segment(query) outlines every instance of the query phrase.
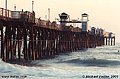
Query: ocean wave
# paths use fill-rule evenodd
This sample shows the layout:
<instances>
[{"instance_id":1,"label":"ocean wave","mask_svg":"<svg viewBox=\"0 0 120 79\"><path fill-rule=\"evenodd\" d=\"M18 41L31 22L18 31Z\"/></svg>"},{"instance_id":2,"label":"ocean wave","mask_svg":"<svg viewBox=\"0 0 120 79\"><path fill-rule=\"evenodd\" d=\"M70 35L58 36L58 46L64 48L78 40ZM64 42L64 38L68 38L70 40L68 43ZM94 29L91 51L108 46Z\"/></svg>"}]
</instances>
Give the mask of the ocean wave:
<instances>
[{"instance_id":1,"label":"ocean wave","mask_svg":"<svg viewBox=\"0 0 120 79\"><path fill-rule=\"evenodd\" d=\"M113 50L113 48L109 46L101 47L86 49L70 53L62 53L56 56L52 59L36 60L35 60L30 63L38 65L42 65L43 67L38 66L36 67L34 66L30 67L26 66L22 66L15 64L11 64L3 62L1 58L0 60L0 75L25 75L28 77L25 79L34 79L32 78L39 79L82 79L82 75L92 74L99 75L111 75L116 74L120 76L120 61L119 52L115 52L119 49L118 48ZM120 48L120 45L119 46Z\"/></svg>"}]
</instances>

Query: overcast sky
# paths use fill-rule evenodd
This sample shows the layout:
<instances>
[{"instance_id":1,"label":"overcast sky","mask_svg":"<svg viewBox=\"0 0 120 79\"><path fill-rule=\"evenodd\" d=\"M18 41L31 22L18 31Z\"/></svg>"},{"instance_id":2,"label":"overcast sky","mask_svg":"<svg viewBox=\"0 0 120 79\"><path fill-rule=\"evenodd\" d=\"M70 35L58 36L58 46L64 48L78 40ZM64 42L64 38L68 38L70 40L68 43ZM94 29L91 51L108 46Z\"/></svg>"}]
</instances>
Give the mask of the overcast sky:
<instances>
[{"instance_id":1,"label":"overcast sky","mask_svg":"<svg viewBox=\"0 0 120 79\"><path fill-rule=\"evenodd\" d=\"M116 41L119 42L120 42L120 0L33 0L35 1L34 6L34 10L36 14L36 17L42 17L40 18L45 19L45 15L49 14L48 13L48 8L50 8L51 12L51 18L49 19L54 20L56 16L58 19L58 14L63 13L61 12L65 12L70 15L71 18L74 19L81 18L81 14L84 13L88 13L89 15L89 26L93 26L105 29L107 31L111 31L115 33L116 35ZM19 10L23 9L29 11L33 10L32 9L32 0L8 0L8 9L13 10L14 10L14 6L16 3L17 9L18 10ZM5 6L5 0L0 0L0 7L4 8Z\"/></svg>"}]
</instances>

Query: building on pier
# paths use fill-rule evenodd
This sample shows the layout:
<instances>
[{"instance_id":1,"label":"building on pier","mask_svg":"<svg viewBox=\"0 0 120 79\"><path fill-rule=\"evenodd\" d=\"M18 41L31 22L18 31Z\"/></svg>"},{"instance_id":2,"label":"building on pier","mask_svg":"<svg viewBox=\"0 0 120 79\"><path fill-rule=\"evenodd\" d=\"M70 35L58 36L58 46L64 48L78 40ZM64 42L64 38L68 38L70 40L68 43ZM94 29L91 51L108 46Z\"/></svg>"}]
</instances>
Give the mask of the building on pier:
<instances>
[{"instance_id":1,"label":"building on pier","mask_svg":"<svg viewBox=\"0 0 120 79\"><path fill-rule=\"evenodd\" d=\"M111 32L106 32L106 34L104 36L105 41L105 45L115 45L115 34Z\"/></svg>"},{"instance_id":2,"label":"building on pier","mask_svg":"<svg viewBox=\"0 0 120 79\"><path fill-rule=\"evenodd\" d=\"M82 15L82 31L88 32L88 24L89 18L88 20L89 15L85 13L83 14Z\"/></svg>"},{"instance_id":3,"label":"building on pier","mask_svg":"<svg viewBox=\"0 0 120 79\"><path fill-rule=\"evenodd\" d=\"M91 27L91 33L92 35L96 35L96 28L95 27Z\"/></svg>"},{"instance_id":4,"label":"building on pier","mask_svg":"<svg viewBox=\"0 0 120 79\"><path fill-rule=\"evenodd\" d=\"M60 14L59 13L60 21L60 25L65 26L63 27L67 26L67 22L65 21L68 21L69 17L69 15L64 12Z\"/></svg>"}]
</instances>

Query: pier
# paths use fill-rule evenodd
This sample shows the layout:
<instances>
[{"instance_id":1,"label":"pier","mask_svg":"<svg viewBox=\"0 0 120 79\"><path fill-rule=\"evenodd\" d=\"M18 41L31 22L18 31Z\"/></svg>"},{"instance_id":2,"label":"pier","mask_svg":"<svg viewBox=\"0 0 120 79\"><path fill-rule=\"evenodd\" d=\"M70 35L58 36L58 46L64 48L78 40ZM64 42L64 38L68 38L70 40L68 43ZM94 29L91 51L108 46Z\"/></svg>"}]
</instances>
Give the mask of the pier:
<instances>
[{"instance_id":1,"label":"pier","mask_svg":"<svg viewBox=\"0 0 120 79\"><path fill-rule=\"evenodd\" d=\"M107 37L106 35L104 36L105 40L105 45L115 45L115 35L111 32L107 34Z\"/></svg>"},{"instance_id":2,"label":"pier","mask_svg":"<svg viewBox=\"0 0 120 79\"><path fill-rule=\"evenodd\" d=\"M1 43L0 44L1 48L0 55L4 62L10 59L12 60L16 59L35 60L41 58L48 57L56 54L68 52L72 52L83 49L84 48L91 48L93 47L105 45L105 39L104 35L96 34L91 34L91 32L82 30L78 27L68 26L64 27L64 24L67 23L81 23L84 21L62 21L62 20L60 21L63 26L61 24L58 28L55 23L55 22L51 23L48 20L45 26L44 24L40 18L35 18L35 12L23 11L13 11L7 10L3 8L0 8L0 39ZM87 14L83 14L84 16ZM115 42L114 40L114 44L115 46ZM22 57L23 55L23 59ZM38 21L35 21L36 20Z\"/></svg>"}]
</instances>

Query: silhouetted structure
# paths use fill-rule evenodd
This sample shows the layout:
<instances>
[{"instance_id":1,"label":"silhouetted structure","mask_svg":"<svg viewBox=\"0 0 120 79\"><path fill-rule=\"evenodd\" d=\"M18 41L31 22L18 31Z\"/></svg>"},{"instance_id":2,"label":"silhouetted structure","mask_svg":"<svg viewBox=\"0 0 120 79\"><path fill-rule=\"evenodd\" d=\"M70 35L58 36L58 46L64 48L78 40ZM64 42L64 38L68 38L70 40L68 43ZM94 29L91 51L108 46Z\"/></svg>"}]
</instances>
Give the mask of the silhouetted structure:
<instances>
[{"instance_id":1,"label":"silhouetted structure","mask_svg":"<svg viewBox=\"0 0 120 79\"><path fill-rule=\"evenodd\" d=\"M100 46L104 45L104 36L96 35L92 35L88 32L84 31L85 32L73 31L71 29L74 27L70 26L70 30L62 30L65 28L63 27L59 27L59 28L55 26L55 22L53 23L54 27L49 27L45 25L45 21L41 20L40 17L37 21L39 22L35 24L35 12L33 11L32 13L27 11L11 11L1 8L0 9L1 12L0 17L0 26L1 36L0 34L1 40L1 58L5 61L9 59L14 60L16 56L16 58L21 59L21 55L23 55L25 60L34 60L40 58L46 57L52 55L57 54L63 52L61 53L67 52L71 52L82 49L83 48L89 48L93 47ZM64 13L63 12L60 16L61 19L68 19L68 15ZM66 24L62 24L60 25L64 25ZM75 28L78 29L80 28Z\"/></svg>"}]
</instances>

